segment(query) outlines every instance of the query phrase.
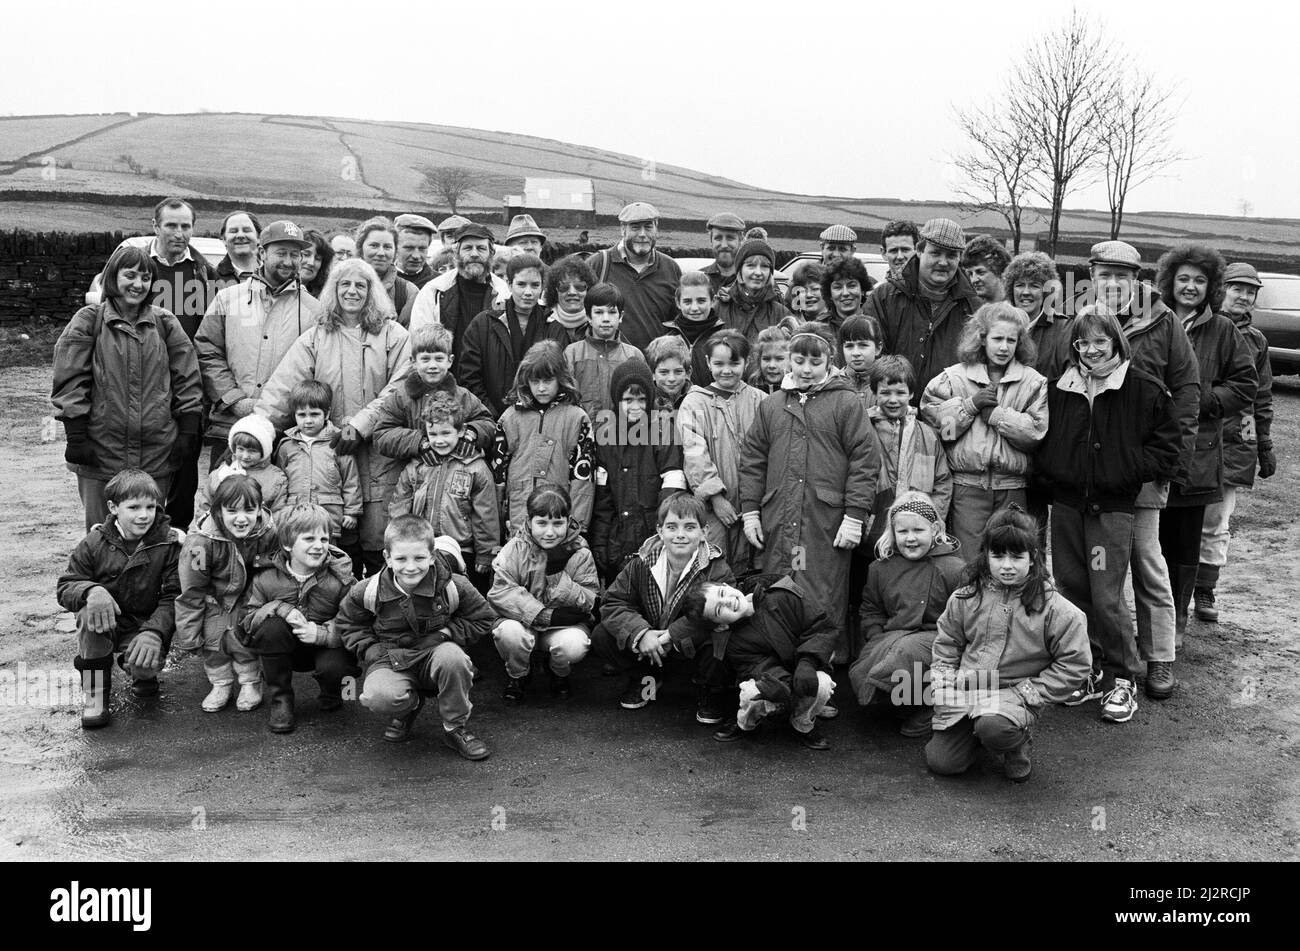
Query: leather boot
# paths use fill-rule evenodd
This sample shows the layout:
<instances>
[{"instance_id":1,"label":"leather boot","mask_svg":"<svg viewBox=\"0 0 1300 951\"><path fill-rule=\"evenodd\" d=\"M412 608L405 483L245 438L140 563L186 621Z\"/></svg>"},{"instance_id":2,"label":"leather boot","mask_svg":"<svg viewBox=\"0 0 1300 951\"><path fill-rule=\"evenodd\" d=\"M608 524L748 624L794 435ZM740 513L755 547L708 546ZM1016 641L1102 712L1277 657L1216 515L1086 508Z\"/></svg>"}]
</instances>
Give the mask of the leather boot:
<instances>
[{"instance_id":1,"label":"leather boot","mask_svg":"<svg viewBox=\"0 0 1300 951\"><path fill-rule=\"evenodd\" d=\"M111 679L112 659L111 655L100 658L87 659L78 655L74 660L74 667L81 672L83 699L81 718L82 729L95 729L105 727L110 721L109 701L111 694Z\"/></svg>"},{"instance_id":2,"label":"leather boot","mask_svg":"<svg viewBox=\"0 0 1300 951\"><path fill-rule=\"evenodd\" d=\"M293 670L290 656L283 654L263 654L261 658L263 679L270 693L270 702L268 728L270 732L281 734L292 733L296 725L294 706L294 693L292 684Z\"/></svg>"},{"instance_id":3,"label":"leather boot","mask_svg":"<svg viewBox=\"0 0 1300 951\"><path fill-rule=\"evenodd\" d=\"M1188 624L1192 597L1197 575L1198 564L1174 566L1171 578L1176 614L1176 628L1175 649L1177 653L1181 653Z\"/></svg>"}]
</instances>

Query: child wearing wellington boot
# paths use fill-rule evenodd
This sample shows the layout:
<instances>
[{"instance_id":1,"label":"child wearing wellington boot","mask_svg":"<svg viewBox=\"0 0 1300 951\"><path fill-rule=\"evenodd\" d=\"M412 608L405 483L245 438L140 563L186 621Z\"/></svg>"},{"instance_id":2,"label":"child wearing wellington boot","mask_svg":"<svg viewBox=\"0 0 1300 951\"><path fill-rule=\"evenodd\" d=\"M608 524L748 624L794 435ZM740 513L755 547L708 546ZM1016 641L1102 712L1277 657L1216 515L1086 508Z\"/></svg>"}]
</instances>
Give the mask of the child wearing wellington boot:
<instances>
[{"instance_id":1,"label":"child wearing wellington boot","mask_svg":"<svg viewBox=\"0 0 1300 951\"><path fill-rule=\"evenodd\" d=\"M927 764L932 771L944 776L963 772L977 761L980 746L1002 755L1007 776L1015 782L1026 782L1031 773L1030 748L1033 728L1046 704L1063 702L1090 671L1091 656L1084 614L1055 590L1045 564L1036 520L1014 506L994 513L983 534L978 553L966 571L966 584L954 593L939 621L932 652L931 681L934 702L933 735L926 747Z\"/></svg>"},{"instance_id":2,"label":"child wearing wellington boot","mask_svg":"<svg viewBox=\"0 0 1300 951\"><path fill-rule=\"evenodd\" d=\"M162 509L165 500L153 478L139 469L125 469L108 481L103 491L110 517L107 522L94 525L70 556L67 569L59 578L56 591L59 604L77 615L78 653L73 665L81 672L83 690L82 727L89 730L107 725L113 656L132 679L132 694L143 700L158 695L157 673L162 669L175 627L174 602L179 591L178 560L183 535L172 529Z\"/></svg>"},{"instance_id":3,"label":"child wearing wellington boot","mask_svg":"<svg viewBox=\"0 0 1300 951\"><path fill-rule=\"evenodd\" d=\"M351 556L330 544L333 514L320 505L299 505L283 513L275 530L280 548L269 564L257 571L251 584L241 625L244 638L259 655L264 682L270 691L269 730L274 733L291 733L296 726L295 699L292 680L294 671L312 671L320 686L319 708L326 713L341 708L343 679L360 674L353 654L345 648L333 622L342 600L353 583Z\"/></svg>"}]
</instances>

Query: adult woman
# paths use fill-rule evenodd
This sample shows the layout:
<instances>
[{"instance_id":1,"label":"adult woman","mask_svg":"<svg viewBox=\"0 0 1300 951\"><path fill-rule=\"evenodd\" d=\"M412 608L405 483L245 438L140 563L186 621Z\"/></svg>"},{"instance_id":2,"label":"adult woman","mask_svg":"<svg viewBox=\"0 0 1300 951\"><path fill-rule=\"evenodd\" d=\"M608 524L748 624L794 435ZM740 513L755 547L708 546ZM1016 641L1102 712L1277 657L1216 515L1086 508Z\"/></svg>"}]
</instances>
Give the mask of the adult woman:
<instances>
[{"instance_id":1,"label":"adult woman","mask_svg":"<svg viewBox=\"0 0 1300 951\"><path fill-rule=\"evenodd\" d=\"M382 216L376 216L363 223L356 232L356 254L373 268L396 313L398 322L404 327L409 326L410 313L419 289L400 275L396 266L397 231L392 221Z\"/></svg>"},{"instance_id":2,"label":"adult woman","mask_svg":"<svg viewBox=\"0 0 1300 951\"><path fill-rule=\"evenodd\" d=\"M1013 258L1002 274L1006 300L1025 311L1030 321L1029 335L1037 350L1036 368L1048 381L1058 378L1071 361L1073 352L1069 344L1073 319L1056 311L1054 303L1062 298L1062 286L1055 262L1046 254L1036 251L1023 253Z\"/></svg>"},{"instance_id":3,"label":"adult woman","mask_svg":"<svg viewBox=\"0 0 1300 951\"><path fill-rule=\"evenodd\" d=\"M257 218L249 212L238 210L227 215L221 225L219 232L227 252L216 268L219 285L223 287L242 281L257 270L257 248L261 227Z\"/></svg>"},{"instance_id":4,"label":"adult woman","mask_svg":"<svg viewBox=\"0 0 1300 951\"><path fill-rule=\"evenodd\" d=\"M741 244L736 254L737 277L725 287L726 297L720 296L714 310L725 327L737 330L748 339L752 347L763 330L777 325L789 317L788 325L793 332L795 322L776 289L773 279L776 264L774 251L765 241L750 239Z\"/></svg>"},{"instance_id":5,"label":"adult woman","mask_svg":"<svg viewBox=\"0 0 1300 951\"><path fill-rule=\"evenodd\" d=\"M304 249L299 269L299 279L309 294L319 299L324 287L334 255L334 251L321 233L314 229L306 229L303 233L304 238L311 242L311 248Z\"/></svg>"},{"instance_id":6,"label":"adult woman","mask_svg":"<svg viewBox=\"0 0 1300 951\"><path fill-rule=\"evenodd\" d=\"M295 384L311 378L328 384L334 393L330 420L342 431L335 451L356 454L364 502L357 546L350 552L357 576L376 573L383 565L383 534L387 519L387 506L401 468L396 461L375 451L369 443L383 398L410 366L410 349L407 331L395 322L392 305L375 270L362 259L352 258L333 265L320 302L323 311L316 326L308 329L290 348L263 389L255 411L270 418L281 431L294 425L288 398Z\"/></svg>"},{"instance_id":7,"label":"adult woman","mask_svg":"<svg viewBox=\"0 0 1300 951\"><path fill-rule=\"evenodd\" d=\"M1218 252L1207 246L1189 243L1172 248L1157 263L1157 286L1163 300L1171 306L1184 327L1196 357L1200 379L1200 408L1193 452L1185 472L1175 477L1165 509L1160 514L1160 538L1162 553L1168 567L1175 604L1175 650L1181 649L1187 626L1189 607L1198 568L1201 530L1206 505L1222 500L1224 475L1222 441L1223 418L1239 414L1253 402L1259 381L1247 345L1229 318L1215 312L1223 302L1225 262Z\"/></svg>"},{"instance_id":8,"label":"adult woman","mask_svg":"<svg viewBox=\"0 0 1300 951\"><path fill-rule=\"evenodd\" d=\"M845 320L861 313L864 303L874 284L862 262L855 257L849 256L833 262L823 269L821 280L821 295L828 311L823 320L837 333Z\"/></svg>"},{"instance_id":9,"label":"adult woman","mask_svg":"<svg viewBox=\"0 0 1300 951\"><path fill-rule=\"evenodd\" d=\"M548 270L544 301L551 304L553 320L547 335L563 348L582 339L585 334L588 318L585 308L586 292L597 283L595 274L580 255L574 254L565 257L558 261Z\"/></svg>"},{"instance_id":10,"label":"adult woman","mask_svg":"<svg viewBox=\"0 0 1300 951\"><path fill-rule=\"evenodd\" d=\"M107 480L126 467L140 468L155 479L164 497L177 466L198 446L201 418L201 387L196 352L175 315L148 303L154 277L148 250L123 245L109 258L102 277L103 298L99 304L80 308L57 340L54 352L52 400L67 435L65 458L71 471L77 474L87 529L109 517L103 493Z\"/></svg>"}]
</instances>

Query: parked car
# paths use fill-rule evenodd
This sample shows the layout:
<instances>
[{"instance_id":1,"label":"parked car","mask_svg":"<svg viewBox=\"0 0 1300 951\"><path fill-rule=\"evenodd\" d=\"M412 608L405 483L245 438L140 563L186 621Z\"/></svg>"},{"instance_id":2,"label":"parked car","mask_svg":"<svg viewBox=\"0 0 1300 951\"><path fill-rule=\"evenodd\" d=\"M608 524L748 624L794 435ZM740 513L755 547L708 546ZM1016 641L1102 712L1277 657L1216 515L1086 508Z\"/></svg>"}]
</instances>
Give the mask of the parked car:
<instances>
[{"instance_id":1,"label":"parked car","mask_svg":"<svg viewBox=\"0 0 1300 951\"><path fill-rule=\"evenodd\" d=\"M784 294L792 281L795 271L804 264L810 262L819 263L821 259L820 251L801 252L776 271L775 278L778 289ZM888 264L880 254L869 252L856 252L855 257L863 262L870 277L878 284L887 278L889 271Z\"/></svg>"},{"instance_id":2,"label":"parked car","mask_svg":"<svg viewBox=\"0 0 1300 951\"><path fill-rule=\"evenodd\" d=\"M683 274L689 271L701 270L713 264L714 258L684 257L679 258L674 258L680 269Z\"/></svg>"},{"instance_id":3,"label":"parked car","mask_svg":"<svg viewBox=\"0 0 1300 951\"><path fill-rule=\"evenodd\" d=\"M1268 342L1271 368L1274 374L1300 374L1300 275L1264 272L1259 274L1263 286L1259 291L1252 317L1252 324L1263 333Z\"/></svg>"},{"instance_id":4,"label":"parked car","mask_svg":"<svg viewBox=\"0 0 1300 951\"><path fill-rule=\"evenodd\" d=\"M213 268L225 257L226 251L224 243L216 238L195 237L191 239L191 253L201 253ZM102 291L101 285L102 271L94 277L84 299L86 305L94 306L100 303ZM126 246L148 248L154 240L154 235L142 235L125 239L119 247Z\"/></svg>"}]
</instances>

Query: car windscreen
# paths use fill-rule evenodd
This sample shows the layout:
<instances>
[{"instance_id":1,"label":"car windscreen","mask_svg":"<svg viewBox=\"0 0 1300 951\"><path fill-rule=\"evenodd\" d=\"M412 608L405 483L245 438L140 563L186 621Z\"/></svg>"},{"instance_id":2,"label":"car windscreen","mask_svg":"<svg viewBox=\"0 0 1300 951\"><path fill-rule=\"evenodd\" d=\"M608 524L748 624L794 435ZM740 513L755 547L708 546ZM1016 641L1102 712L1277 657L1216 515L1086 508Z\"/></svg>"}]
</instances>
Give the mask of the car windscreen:
<instances>
[{"instance_id":1,"label":"car windscreen","mask_svg":"<svg viewBox=\"0 0 1300 951\"><path fill-rule=\"evenodd\" d=\"M1256 309L1300 311L1300 277L1287 279L1262 278L1264 286L1259 291L1255 305Z\"/></svg>"}]
</instances>

